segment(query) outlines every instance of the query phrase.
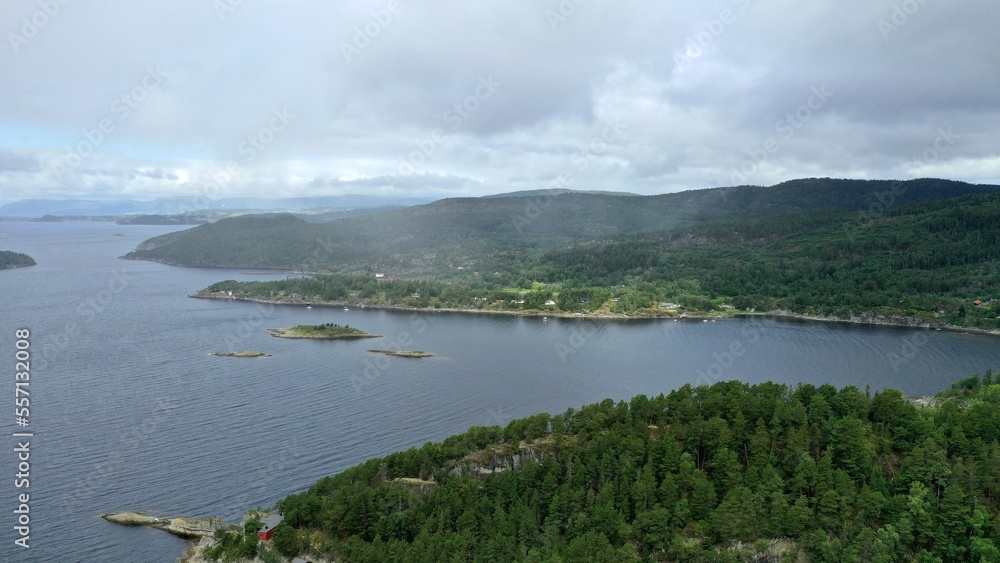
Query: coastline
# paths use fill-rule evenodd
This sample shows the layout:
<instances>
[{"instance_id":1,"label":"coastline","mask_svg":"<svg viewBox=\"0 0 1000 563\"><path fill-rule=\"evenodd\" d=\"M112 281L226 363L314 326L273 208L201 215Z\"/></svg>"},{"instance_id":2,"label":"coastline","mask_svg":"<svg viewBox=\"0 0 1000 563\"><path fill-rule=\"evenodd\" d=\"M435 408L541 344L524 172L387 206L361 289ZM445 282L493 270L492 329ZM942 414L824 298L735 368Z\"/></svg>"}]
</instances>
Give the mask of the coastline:
<instances>
[{"instance_id":1,"label":"coastline","mask_svg":"<svg viewBox=\"0 0 1000 563\"><path fill-rule=\"evenodd\" d=\"M503 315L529 317L573 318L595 320L678 320L691 321L724 320L742 318L770 318L778 320L820 322L930 330L938 330L1000 337L1000 329L984 329L932 323L911 317L895 316L887 317L871 314L856 315L849 318L803 314L781 309L764 312L735 312L666 314L654 313L634 315L607 313L569 313L561 311L517 310L497 310L450 308L427 308L380 304L376 305L353 302L298 301L273 300L223 295L203 294L199 292L187 295L191 298L249 302L253 303L288 306L351 307L367 309L408 312Z\"/></svg>"}]
</instances>

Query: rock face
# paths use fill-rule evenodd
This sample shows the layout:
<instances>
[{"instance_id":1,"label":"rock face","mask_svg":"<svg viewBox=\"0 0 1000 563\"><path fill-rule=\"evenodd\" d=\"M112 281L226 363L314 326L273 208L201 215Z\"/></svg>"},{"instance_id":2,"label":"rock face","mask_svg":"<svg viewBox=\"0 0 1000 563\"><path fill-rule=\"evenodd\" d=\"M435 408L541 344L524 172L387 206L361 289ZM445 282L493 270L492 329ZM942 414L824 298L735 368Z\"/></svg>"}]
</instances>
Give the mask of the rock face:
<instances>
[{"instance_id":1,"label":"rock face","mask_svg":"<svg viewBox=\"0 0 1000 563\"><path fill-rule=\"evenodd\" d=\"M464 458L452 469L452 473L460 476L464 475L479 477L510 470L517 470L522 468L526 462L530 460L541 465L545 458L554 455L544 444L538 442L530 443L522 442L516 450L512 445L506 444L495 446L469 455Z\"/></svg>"},{"instance_id":2,"label":"rock face","mask_svg":"<svg viewBox=\"0 0 1000 563\"><path fill-rule=\"evenodd\" d=\"M101 514L100 517L110 522L122 525L137 526L143 526L162 530L184 538L195 538L212 537L217 529L236 530L235 524L228 523L216 518L206 518L200 519L178 518L169 519L151 516L136 512L115 513Z\"/></svg>"}]
</instances>

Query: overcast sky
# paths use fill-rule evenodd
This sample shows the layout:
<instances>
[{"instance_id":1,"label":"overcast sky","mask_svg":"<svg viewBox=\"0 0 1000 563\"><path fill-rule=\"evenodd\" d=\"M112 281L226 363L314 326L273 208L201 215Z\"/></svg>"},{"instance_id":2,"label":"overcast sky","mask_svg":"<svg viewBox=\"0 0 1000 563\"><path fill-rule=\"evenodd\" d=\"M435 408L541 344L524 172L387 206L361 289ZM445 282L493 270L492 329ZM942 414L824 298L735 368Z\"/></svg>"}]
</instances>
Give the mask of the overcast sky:
<instances>
[{"instance_id":1,"label":"overcast sky","mask_svg":"<svg viewBox=\"0 0 1000 563\"><path fill-rule=\"evenodd\" d=\"M629 191L646 194L740 184L769 184L800 177L902 178L937 177L1000 184L1000 0L679 0L675 1L507 0L502 2L183 0L147 1L5 0L0 8L0 78L0 203L27 198L113 198L329 195L355 193L418 196L475 195L551 187Z\"/></svg>"}]
</instances>

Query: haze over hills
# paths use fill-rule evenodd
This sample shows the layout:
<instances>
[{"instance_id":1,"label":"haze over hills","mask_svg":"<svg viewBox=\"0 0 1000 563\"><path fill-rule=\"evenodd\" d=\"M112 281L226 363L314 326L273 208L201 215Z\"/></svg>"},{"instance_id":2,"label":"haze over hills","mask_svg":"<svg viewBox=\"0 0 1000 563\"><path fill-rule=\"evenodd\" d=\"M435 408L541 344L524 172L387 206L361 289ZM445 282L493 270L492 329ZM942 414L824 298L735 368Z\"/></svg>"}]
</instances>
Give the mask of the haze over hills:
<instances>
[{"instance_id":1,"label":"haze over hills","mask_svg":"<svg viewBox=\"0 0 1000 563\"><path fill-rule=\"evenodd\" d=\"M803 179L766 187L745 186L697 190L653 196L623 196L577 192L486 198L452 198L414 207L316 225L285 216L270 219L235 218L149 239L126 257L154 260L178 265L325 269L354 262L424 274L470 261L482 262L488 256L520 249L550 248L582 241L676 228L711 221L767 216L782 213L827 209L851 211L924 202L964 195L1000 192L1000 186L976 185L944 180L925 179L902 182L822 179Z\"/></svg>"},{"instance_id":2,"label":"haze over hills","mask_svg":"<svg viewBox=\"0 0 1000 563\"><path fill-rule=\"evenodd\" d=\"M427 203L435 199L428 197L383 197L360 195L278 198L230 197L211 199L198 196L160 198L147 201L132 200L36 199L23 200L0 206L0 217L81 216L109 216L150 214L171 215L186 213L204 213L215 210L226 211L291 211L318 208L348 208L386 206L405 206Z\"/></svg>"}]
</instances>

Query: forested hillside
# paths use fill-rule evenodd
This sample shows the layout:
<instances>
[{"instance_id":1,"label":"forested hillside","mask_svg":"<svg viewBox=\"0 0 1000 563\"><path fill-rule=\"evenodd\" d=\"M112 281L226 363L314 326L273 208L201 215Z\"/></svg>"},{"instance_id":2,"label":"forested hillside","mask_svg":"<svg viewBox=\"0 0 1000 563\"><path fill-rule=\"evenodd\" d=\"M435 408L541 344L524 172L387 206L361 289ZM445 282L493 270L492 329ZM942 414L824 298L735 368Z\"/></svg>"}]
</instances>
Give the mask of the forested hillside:
<instances>
[{"instance_id":1,"label":"forested hillside","mask_svg":"<svg viewBox=\"0 0 1000 563\"><path fill-rule=\"evenodd\" d=\"M336 561L583 561L606 562L653 561L978 562L1000 562L1000 380L990 372L961 380L920 409L892 388L873 393L852 387L721 382L711 386L685 386L664 396L638 396L627 402L605 401L556 415L541 414L512 422L506 427L476 427L461 435L364 463L278 502L285 521L274 531L273 547L287 556L317 554ZM259 548L255 540L220 532L221 543L208 554L220 557L252 554Z\"/></svg>"},{"instance_id":2,"label":"forested hillside","mask_svg":"<svg viewBox=\"0 0 1000 563\"><path fill-rule=\"evenodd\" d=\"M467 198L449 199L395 211L313 225L285 216L270 219L233 218L148 240L125 257L183 265L292 268L349 273L390 268L409 275L440 276L459 266L498 268L512 255L540 248L552 249L570 243L681 227L709 221L766 216L801 211L832 209L855 211L922 202L968 194L998 192L1000 186L982 186L943 180L914 180L906 182L812 179L792 181L769 187L747 186L698 190L653 196L619 196L596 193L567 193L491 198Z\"/></svg>"},{"instance_id":3,"label":"forested hillside","mask_svg":"<svg viewBox=\"0 0 1000 563\"><path fill-rule=\"evenodd\" d=\"M325 276L269 282L223 282L206 289L204 297L233 292L234 297L294 303L323 302L417 307L638 315L780 310L848 319L866 315L894 322L990 329L1000 329L1000 194L983 194L890 208L880 212L809 211L758 218L716 221L668 230L592 240L548 249L529 249L493 256L487 264L451 269L431 279L377 279L373 276ZM661 303L673 303L679 307L663 310Z\"/></svg>"},{"instance_id":4,"label":"forested hillside","mask_svg":"<svg viewBox=\"0 0 1000 563\"><path fill-rule=\"evenodd\" d=\"M35 260L26 254L9 251L0 251L0 270L4 269L36 265Z\"/></svg>"}]
</instances>

